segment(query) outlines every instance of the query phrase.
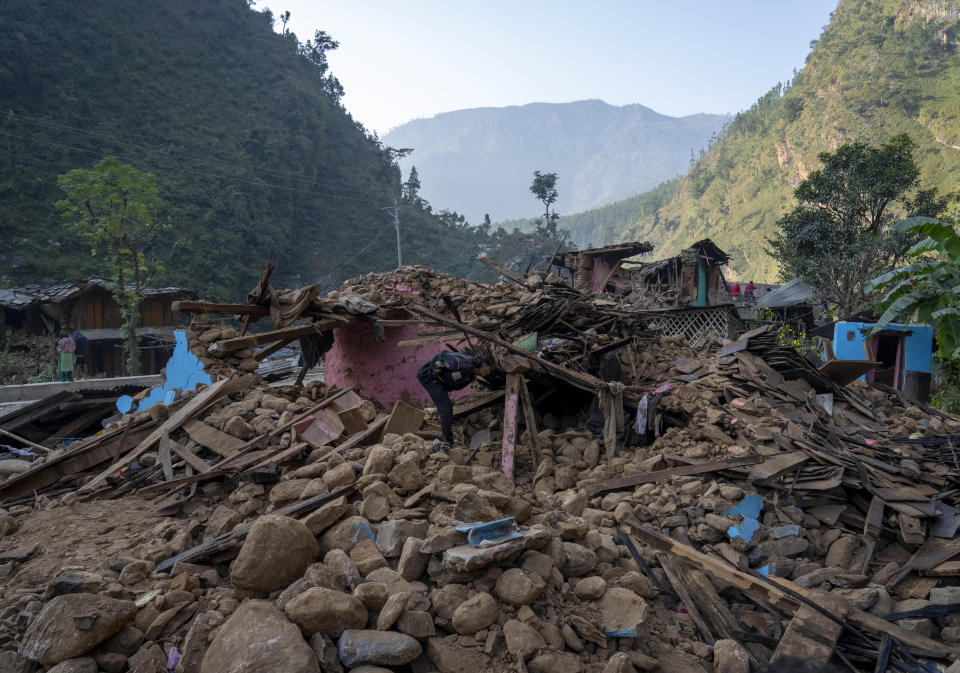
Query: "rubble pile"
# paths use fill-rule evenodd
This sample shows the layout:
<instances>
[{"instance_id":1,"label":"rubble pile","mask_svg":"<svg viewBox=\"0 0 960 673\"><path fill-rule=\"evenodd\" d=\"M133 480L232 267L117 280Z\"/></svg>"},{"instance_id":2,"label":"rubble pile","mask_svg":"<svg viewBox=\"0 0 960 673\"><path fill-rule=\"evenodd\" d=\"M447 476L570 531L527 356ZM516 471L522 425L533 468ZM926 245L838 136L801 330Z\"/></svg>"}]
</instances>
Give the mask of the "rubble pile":
<instances>
[{"instance_id":1,"label":"rubble pile","mask_svg":"<svg viewBox=\"0 0 960 673\"><path fill-rule=\"evenodd\" d=\"M52 377L57 358L56 344L58 339L54 336L44 337L29 336L21 331L14 330L8 338L7 346L0 363L0 382L4 385L20 384L29 382L32 378L41 376L45 373Z\"/></svg>"},{"instance_id":2,"label":"rubble pile","mask_svg":"<svg viewBox=\"0 0 960 673\"><path fill-rule=\"evenodd\" d=\"M298 316L384 316L398 308L451 329L446 294L467 325L488 336L502 365L515 365L522 352L538 385L562 391L622 383L627 416L614 453L574 415L562 415L548 396L534 406L530 427L518 435L514 478L500 470L505 432L503 406L487 406L457 418L463 428L490 432L476 449L436 450L430 426L391 433L397 420L351 392L321 385L271 387L245 373L254 354L212 346L238 337L236 330L196 319L188 341L209 371L232 374L171 404L131 415L123 427L51 455L37 470L50 470L100 450L112 463L3 501L0 522L0 670L216 673L264 670L303 672L410 670L419 673L472 673L483 670L541 673L631 673L648 671L746 673L797 655L813 663L844 661L853 670L924 670L922 660L955 661L960 655L960 552L956 505L960 419L903 399L898 392L864 384L842 386L760 328L714 350L693 350L679 337L656 338L649 316L565 286L538 273L511 285L481 286L414 267L357 279L324 298L302 292ZM537 331L537 349L520 349L515 342ZM600 353L618 366L599 370L589 357Z\"/></svg>"}]
</instances>

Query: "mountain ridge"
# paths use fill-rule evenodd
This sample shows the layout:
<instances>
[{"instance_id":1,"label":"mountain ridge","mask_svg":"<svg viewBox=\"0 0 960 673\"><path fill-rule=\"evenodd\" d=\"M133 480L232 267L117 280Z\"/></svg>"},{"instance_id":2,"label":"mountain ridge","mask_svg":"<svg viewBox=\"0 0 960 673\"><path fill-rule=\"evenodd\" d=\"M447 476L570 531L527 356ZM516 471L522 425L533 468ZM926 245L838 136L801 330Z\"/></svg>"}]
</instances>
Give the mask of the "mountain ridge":
<instances>
[{"instance_id":1,"label":"mountain ridge","mask_svg":"<svg viewBox=\"0 0 960 673\"><path fill-rule=\"evenodd\" d=\"M616 106L594 98L567 103L536 102L504 107L482 107L444 112L427 118L412 120L382 136L385 143L396 148L413 148L413 152L399 162L404 172L416 165L425 197L439 207L454 208L476 223L487 213L499 221L534 215L539 206L528 190L534 169L559 173L558 212L573 212L628 197L685 172L691 158L730 118L705 112L675 118L638 103Z\"/></svg>"}]
</instances>

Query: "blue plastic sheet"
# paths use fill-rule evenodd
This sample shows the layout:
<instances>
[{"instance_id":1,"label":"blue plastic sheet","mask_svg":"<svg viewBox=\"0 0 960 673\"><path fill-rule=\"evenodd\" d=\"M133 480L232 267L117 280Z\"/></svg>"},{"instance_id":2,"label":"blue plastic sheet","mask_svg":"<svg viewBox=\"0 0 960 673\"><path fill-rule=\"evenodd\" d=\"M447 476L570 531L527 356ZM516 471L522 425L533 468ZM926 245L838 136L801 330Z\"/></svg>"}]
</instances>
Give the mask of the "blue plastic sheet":
<instances>
[{"instance_id":1,"label":"blue plastic sheet","mask_svg":"<svg viewBox=\"0 0 960 673\"><path fill-rule=\"evenodd\" d=\"M497 544L522 537L521 533L516 529L514 516L510 516L502 519L459 526L456 530L467 534L469 546L476 547L487 540Z\"/></svg>"},{"instance_id":2,"label":"blue plastic sheet","mask_svg":"<svg viewBox=\"0 0 960 673\"><path fill-rule=\"evenodd\" d=\"M185 331L177 330L174 334L176 341L175 349L164 370L164 381L162 385L152 389L146 398L141 401L135 410L140 411L148 409L158 403L169 405L175 400L177 391L187 391L192 390L199 384L209 385L212 381L210 376L205 371L202 364L196 356L189 351ZM122 413L127 413L134 410L134 400L130 396L124 395L117 400L116 407Z\"/></svg>"}]
</instances>

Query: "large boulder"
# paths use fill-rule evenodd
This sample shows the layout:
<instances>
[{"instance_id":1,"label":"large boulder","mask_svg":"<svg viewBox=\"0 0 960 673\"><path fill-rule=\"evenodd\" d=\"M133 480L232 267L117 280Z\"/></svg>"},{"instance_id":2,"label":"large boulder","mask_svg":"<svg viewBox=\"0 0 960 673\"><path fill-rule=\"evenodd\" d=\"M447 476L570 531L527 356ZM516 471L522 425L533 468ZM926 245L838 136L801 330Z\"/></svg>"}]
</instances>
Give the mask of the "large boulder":
<instances>
[{"instance_id":1,"label":"large boulder","mask_svg":"<svg viewBox=\"0 0 960 673\"><path fill-rule=\"evenodd\" d=\"M253 525L231 569L230 578L232 584L243 593L254 595L264 595L284 588L303 575L307 568L318 556L319 548L315 538L305 524L292 518L276 515L260 517Z\"/></svg>"},{"instance_id":2,"label":"large boulder","mask_svg":"<svg viewBox=\"0 0 960 673\"><path fill-rule=\"evenodd\" d=\"M47 602L31 623L25 633L18 651L21 656L45 665L54 665L67 659L80 657L121 630L137 614L136 606L132 602L113 599L105 596L79 593L58 596Z\"/></svg>"},{"instance_id":3,"label":"large boulder","mask_svg":"<svg viewBox=\"0 0 960 673\"><path fill-rule=\"evenodd\" d=\"M286 615L309 634L320 632L333 636L338 636L346 629L361 629L367 624L368 614L366 607L359 599L351 595L322 588L311 588L290 601L285 608Z\"/></svg>"},{"instance_id":4,"label":"large boulder","mask_svg":"<svg viewBox=\"0 0 960 673\"><path fill-rule=\"evenodd\" d=\"M395 632L372 630L347 630L340 636L338 648L340 660L344 665L352 668L363 665L402 666L410 663L420 656L422 649L420 643L411 636Z\"/></svg>"},{"instance_id":5,"label":"large boulder","mask_svg":"<svg viewBox=\"0 0 960 673\"><path fill-rule=\"evenodd\" d=\"M320 673L320 668L314 651L305 641L298 627L289 621L282 612L268 601L258 600L249 600L244 602L220 628L202 660L200 673L252 673L260 671L282 671L286 673Z\"/></svg>"}]
</instances>

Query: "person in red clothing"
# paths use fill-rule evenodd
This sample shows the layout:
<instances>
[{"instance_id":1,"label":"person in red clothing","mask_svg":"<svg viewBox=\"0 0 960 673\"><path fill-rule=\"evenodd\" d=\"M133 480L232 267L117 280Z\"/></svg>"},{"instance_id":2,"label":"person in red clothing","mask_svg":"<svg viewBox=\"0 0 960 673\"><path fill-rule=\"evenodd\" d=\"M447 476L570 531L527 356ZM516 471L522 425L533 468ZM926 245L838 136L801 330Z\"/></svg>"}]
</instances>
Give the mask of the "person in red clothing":
<instances>
[{"instance_id":1,"label":"person in red clothing","mask_svg":"<svg viewBox=\"0 0 960 673\"><path fill-rule=\"evenodd\" d=\"M756 285L750 280L744 289L744 299L748 302L755 302L755 295Z\"/></svg>"},{"instance_id":2,"label":"person in red clothing","mask_svg":"<svg viewBox=\"0 0 960 673\"><path fill-rule=\"evenodd\" d=\"M735 301L739 300L741 296L741 289L739 283L735 283L731 290L731 298Z\"/></svg>"}]
</instances>

